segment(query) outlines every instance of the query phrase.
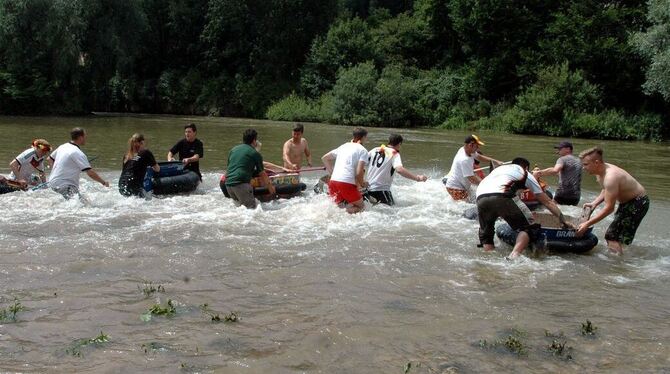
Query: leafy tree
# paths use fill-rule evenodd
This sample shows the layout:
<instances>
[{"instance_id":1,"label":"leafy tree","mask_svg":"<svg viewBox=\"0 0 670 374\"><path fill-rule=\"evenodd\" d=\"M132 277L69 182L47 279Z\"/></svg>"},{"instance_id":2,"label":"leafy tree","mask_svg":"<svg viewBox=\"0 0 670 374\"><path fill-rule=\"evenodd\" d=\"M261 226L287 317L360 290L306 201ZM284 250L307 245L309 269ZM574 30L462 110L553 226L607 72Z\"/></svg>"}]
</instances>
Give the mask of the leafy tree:
<instances>
[{"instance_id":1,"label":"leafy tree","mask_svg":"<svg viewBox=\"0 0 670 374\"><path fill-rule=\"evenodd\" d=\"M81 111L79 78L81 73L80 54L77 37L82 27L82 22L77 16L79 3L61 0L0 0L0 113L40 113Z\"/></svg>"},{"instance_id":2,"label":"leafy tree","mask_svg":"<svg viewBox=\"0 0 670 374\"><path fill-rule=\"evenodd\" d=\"M361 19L357 17L349 20L340 20L331 26L325 38L317 37L313 43L306 64L302 70L301 83L302 88L309 96L318 97L322 93L332 88L335 83L339 69L353 66L366 61L378 61L377 51L374 44L371 31L366 23Z\"/></svg>"},{"instance_id":3,"label":"leafy tree","mask_svg":"<svg viewBox=\"0 0 670 374\"><path fill-rule=\"evenodd\" d=\"M644 32L637 33L632 40L638 51L645 58L649 64L646 70L646 81L644 85L645 92L649 94L658 93L662 95L666 102L670 103L670 0L650 0L648 13L647 17L652 25Z\"/></svg>"},{"instance_id":4,"label":"leafy tree","mask_svg":"<svg viewBox=\"0 0 670 374\"><path fill-rule=\"evenodd\" d=\"M334 111L333 118L336 123L348 125L365 125L370 126L379 125L381 121L380 117L376 110L376 90L378 74L373 63L369 62L365 62L347 69L342 69L338 75L337 81L333 89L333 107Z\"/></svg>"}]
</instances>

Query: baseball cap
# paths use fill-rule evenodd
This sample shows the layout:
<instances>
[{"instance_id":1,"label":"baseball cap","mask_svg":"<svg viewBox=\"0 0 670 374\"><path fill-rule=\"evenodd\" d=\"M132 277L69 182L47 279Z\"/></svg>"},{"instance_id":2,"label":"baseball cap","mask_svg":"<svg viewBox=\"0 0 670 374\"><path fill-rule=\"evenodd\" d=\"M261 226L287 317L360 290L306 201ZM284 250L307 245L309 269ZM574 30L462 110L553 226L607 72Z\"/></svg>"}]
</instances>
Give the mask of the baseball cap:
<instances>
[{"instance_id":1,"label":"baseball cap","mask_svg":"<svg viewBox=\"0 0 670 374\"><path fill-rule=\"evenodd\" d=\"M470 143L475 142L480 145L485 145L485 143L477 136L473 134L471 134L465 138L464 143L466 144Z\"/></svg>"},{"instance_id":2,"label":"baseball cap","mask_svg":"<svg viewBox=\"0 0 670 374\"><path fill-rule=\"evenodd\" d=\"M554 149L568 148L573 149L573 146L571 142L567 141L562 141L557 145L552 148L556 148Z\"/></svg>"}]
</instances>

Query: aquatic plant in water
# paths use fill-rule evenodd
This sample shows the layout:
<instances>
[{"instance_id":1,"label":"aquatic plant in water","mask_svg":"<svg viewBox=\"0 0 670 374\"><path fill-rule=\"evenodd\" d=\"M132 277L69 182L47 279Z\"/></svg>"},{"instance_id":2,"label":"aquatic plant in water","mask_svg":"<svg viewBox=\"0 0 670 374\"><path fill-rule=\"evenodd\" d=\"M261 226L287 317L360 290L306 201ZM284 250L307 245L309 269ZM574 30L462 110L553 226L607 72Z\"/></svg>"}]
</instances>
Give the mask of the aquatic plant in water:
<instances>
[{"instance_id":1,"label":"aquatic plant in water","mask_svg":"<svg viewBox=\"0 0 670 374\"><path fill-rule=\"evenodd\" d=\"M16 321L16 317L19 312L26 310L22 305L18 299L14 299L14 304L5 309L6 308L0 309L0 321Z\"/></svg>"},{"instance_id":2,"label":"aquatic plant in water","mask_svg":"<svg viewBox=\"0 0 670 374\"><path fill-rule=\"evenodd\" d=\"M152 318L152 316L171 316L176 314L176 309L171 299L168 299L166 307L159 304L154 305L144 313L140 317L142 321L149 322Z\"/></svg>"},{"instance_id":3,"label":"aquatic plant in water","mask_svg":"<svg viewBox=\"0 0 670 374\"><path fill-rule=\"evenodd\" d=\"M598 328L599 327L594 326L590 320L586 320L586 322L581 324L581 334L587 336L593 336L595 335Z\"/></svg>"},{"instance_id":4,"label":"aquatic plant in water","mask_svg":"<svg viewBox=\"0 0 670 374\"><path fill-rule=\"evenodd\" d=\"M142 286L143 287L138 286L146 297L150 297L151 296L155 293L164 293L165 289L162 285L158 284L159 285L154 285L153 282L149 281L150 282L144 282Z\"/></svg>"},{"instance_id":5,"label":"aquatic plant in water","mask_svg":"<svg viewBox=\"0 0 670 374\"><path fill-rule=\"evenodd\" d=\"M66 353L76 357L82 357L82 348L92 345L97 346L109 341L109 336L105 335L101 330L100 335L94 338L84 339L77 339L66 349Z\"/></svg>"},{"instance_id":6,"label":"aquatic plant in water","mask_svg":"<svg viewBox=\"0 0 670 374\"><path fill-rule=\"evenodd\" d=\"M211 317L211 321L216 322L238 322L239 318L236 312L231 312L227 315L220 317L220 314L210 309L208 304L205 303L200 306L203 313L207 314Z\"/></svg>"},{"instance_id":7,"label":"aquatic plant in water","mask_svg":"<svg viewBox=\"0 0 670 374\"><path fill-rule=\"evenodd\" d=\"M480 348L485 349L498 348L503 347L510 352L520 356L527 354L527 346L523 340L526 334L522 331L517 329L512 329L511 333L504 339L497 339L492 342L488 342L487 340L480 340L479 343Z\"/></svg>"}]
</instances>

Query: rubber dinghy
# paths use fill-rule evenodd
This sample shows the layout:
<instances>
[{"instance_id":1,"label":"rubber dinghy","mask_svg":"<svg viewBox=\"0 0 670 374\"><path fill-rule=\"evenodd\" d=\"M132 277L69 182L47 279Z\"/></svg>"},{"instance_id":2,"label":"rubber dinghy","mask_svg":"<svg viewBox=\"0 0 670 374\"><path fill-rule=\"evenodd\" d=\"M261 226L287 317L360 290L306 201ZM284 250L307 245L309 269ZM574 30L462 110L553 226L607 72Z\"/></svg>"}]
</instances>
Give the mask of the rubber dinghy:
<instances>
[{"instance_id":1,"label":"rubber dinghy","mask_svg":"<svg viewBox=\"0 0 670 374\"><path fill-rule=\"evenodd\" d=\"M286 199L299 196L306 189L306 185L300 182L300 175L297 173L283 173L269 176L269 177L275 188L276 194L274 195L269 194L268 188L261 185L259 178L252 179L251 183L254 188L254 196L262 202L266 202L282 198ZM226 176L225 174L220 177L220 187L224 195L229 198L229 195L225 185Z\"/></svg>"},{"instance_id":2,"label":"rubber dinghy","mask_svg":"<svg viewBox=\"0 0 670 374\"><path fill-rule=\"evenodd\" d=\"M166 161L162 162L158 162L160 169L158 175L148 166L144 181L144 188L147 192L152 191L154 195L167 195L191 192L195 190L200 182L200 178L198 174L193 171L186 169L181 161Z\"/></svg>"},{"instance_id":3,"label":"rubber dinghy","mask_svg":"<svg viewBox=\"0 0 670 374\"><path fill-rule=\"evenodd\" d=\"M541 212L536 214L535 223L541 224L541 231L542 235L532 244L539 248L543 247L550 252L561 253L584 253L589 251L597 245L598 241L597 237L592 232L592 226L588 229L585 235L580 238L576 238L576 231L573 229L563 229L559 223L558 218L547 212ZM514 246L516 240L517 232L510 227L506 222L496 227L496 235L504 242L509 245ZM569 217L572 222L577 226L577 220L573 218Z\"/></svg>"}]
</instances>

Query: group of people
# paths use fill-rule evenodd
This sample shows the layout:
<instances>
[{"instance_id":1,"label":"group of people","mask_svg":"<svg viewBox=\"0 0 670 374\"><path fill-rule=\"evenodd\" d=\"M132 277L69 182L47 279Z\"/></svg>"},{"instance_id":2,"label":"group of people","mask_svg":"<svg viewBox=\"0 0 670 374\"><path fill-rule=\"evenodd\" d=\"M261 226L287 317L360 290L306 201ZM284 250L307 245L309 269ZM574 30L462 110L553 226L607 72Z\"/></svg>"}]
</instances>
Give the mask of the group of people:
<instances>
[{"instance_id":1,"label":"group of people","mask_svg":"<svg viewBox=\"0 0 670 374\"><path fill-rule=\"evenodd\" d=\"M447 192L453 199L476 203L478 212L480 246L489 251L494 249L494 222L501 217L518 233L515 246L509 258L517 257L539 232L524 204L518 198L518 190L529 189L540 203L559 219L563 226L575 229L577 236L583 235L589 228L613 212L618 201L619 206L605 236L609 250L623 254L623 245L631 244L639 225L649 209L649 199L643 186L623 169L604 161L602 148L596 147L585 150L577 157L573 155L573 145L565 140L555 147L558 158L554 167L530 170L530 161L519 156L507 164L484 154L479 149L485 144L477 135L468 135L455 156L445 182ZM352 140L324 154L322 160L329 176L328 193L336 203L351 213L363 211L365 200L391 205L396 204L390 189L396 172L406 178L419 182L427 181L427 176L410 172L403 165L400 153L404 137L391 133L387 143L368 151L364 146L368 133L364 128L354 128ZM87 134L83 128L74 128L70 134L71 140L51 152L51 145L44 139L37 139L10 163L11 173L7 178L0 176L0 189L10 186L24 189L32 185L45 185L67 198L79 194L79 173L84 172L92 179L109 188L109 183L94 170L80 147L86 144ZM268 174L279 172L299 172L304 161L311 167L312 160L303 125L296 124L289 139L283 144L283 167L262 160L257 130L251 129L244 130L241 143L229 151L225 184L228 195L238 205L253 209L257 205L251 182L255 177L274 195L275 190ZM151 151L147 150L145 137L137 132L129 140L118 185L120 193L126 196L145 196L143 181L148 167L159 173L160 167ZM558 205L578 205L581 197L580 189L582 169L595 176L602 189L597 198L583 207L592 209L604 202L604 208L576 227L568 222ZM204 157L203 143L197 137L197 126L191 123L184 126L184 137L167 152L168 161L178 161L201 177L198 161ZM558 187L553 197L548 196L538 181L541 176L558 175ZM45 160L53 166L47 181L44 170ZM489 167L474 168L481 162L491 163ZM485 168L492 169L487 177L481 173Z\"/></svg>"},{"instance_id":2,"label":"group of people","mask_svg":"<svg viewBox=\"0 0 670 374\"><path fill-rule=\"evenodd\" d=\"M643 186L623 169L604 161L602 149L596 146L579 153L579 158L573 155L573 144L565 140L554 147L559 157L553 167L543 169L535 168L530 171L530 161L519 156L507 164L482 154L478 148L485 144L475 135L466 136L464 143L455 156L445 183L448 192L454 200L476 202L480 226L479 231L480 246L489 251L494 249L493 241L495 220L502 218L514 229L518 231L515 245L509 258L518 257L531 241L535 240L539 232L538 225L533 224L532 215L518 197L518 190L529 189L540 203L556 216L564 227L575 229L577 238L583 236L589 228L612 213L618 201L619 206L605 236L608 248L618 255L623 253L623 246L632 243L636 231L649 208L649 199ZM576 227L566 220L558 205L578 205L581 197L581 179L582 169L595 176L602 189L600 194L593 202L583 204L585 208L593 209L605 201L603 209ZM558 188L551 199L540 185L539 178L548 175L558 175ZM490 162L493 169L484 179L476 174L475 164L477 160ZM472 200L471 193L473 186L477 188Z\"/></svg>"}]
</instances>

